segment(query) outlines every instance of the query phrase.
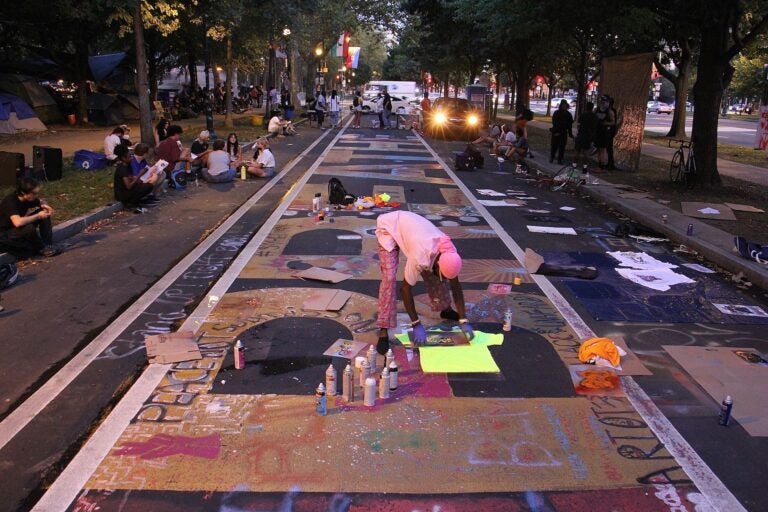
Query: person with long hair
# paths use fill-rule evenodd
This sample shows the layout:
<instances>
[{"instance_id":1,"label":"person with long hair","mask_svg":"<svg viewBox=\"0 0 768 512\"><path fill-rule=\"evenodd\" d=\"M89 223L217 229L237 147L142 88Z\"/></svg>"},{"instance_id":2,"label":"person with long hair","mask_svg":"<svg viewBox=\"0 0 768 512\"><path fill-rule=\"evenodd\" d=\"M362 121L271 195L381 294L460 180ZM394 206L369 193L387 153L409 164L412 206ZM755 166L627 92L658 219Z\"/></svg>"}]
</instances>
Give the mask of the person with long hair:
<instances>
[{"instance_id":1,"label":"person with long hair","mask_svg":"<svg viewBox=\"0 0 768 512\"><path fill-rule=\"evenodd\" d=\"M226 143L226 150L230 157L230 161L238 163L241 161L241 150L238 138L236 133L232 132L227 136Z\"/></svg>"},{"instance_id":2,"label":"person with long hair","mask_svg":"<svg viewBox=\"0 0 768 512\"><path fill-rule=\"evenodd\" d=\"M336 128L340 126L340 109L341 111L340 100L338 96L337 97L337 92L334 88L331 92L329 103L329 109L331 121L331 128Z\"/></svg>"},{"instance_id":3,"label":"person with long hair","mask_svg":"<svg viewBox=\"0 0 768 512\"><path fill-rule=\"evenodd\" d=\"M168 129L170 126L170 121L166 120L165 118L161 118L157 124L153 129L153 134L155 142L155 146L157 146L168 137Z\"/></svg>"},{"instance_id":4,"label":"person with long hair","mask_svg":"<svg viewBox=\"0 0 768 512\"><path fill-rule=\"evenodd\" d=\"M353 99L353 104L352 106L354 114L352 125L352 128L360 128L361 117L362 113L362 100L361 93L359 90L355 92Z\"/></svg>"}]
</instances>

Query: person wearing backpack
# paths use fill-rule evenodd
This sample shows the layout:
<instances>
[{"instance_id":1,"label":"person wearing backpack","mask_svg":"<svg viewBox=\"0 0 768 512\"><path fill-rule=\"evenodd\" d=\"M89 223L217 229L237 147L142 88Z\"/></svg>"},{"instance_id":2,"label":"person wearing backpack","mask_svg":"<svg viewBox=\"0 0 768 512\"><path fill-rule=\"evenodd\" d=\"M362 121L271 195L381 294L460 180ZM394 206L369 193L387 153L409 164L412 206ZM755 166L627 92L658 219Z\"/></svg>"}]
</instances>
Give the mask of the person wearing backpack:
<instances>
[{"instance_id":1,"label":"person wearing backpack","mask_svg":"<svg viewBox=\"0 0 768 512\"><path fill-rule=\"evenodd\" d=\"M353 98L352 107L354 115L352 124L352 128L360 128L361 117L362 113L362 100L360 91L356 91Z\"/></svg>"},{"instance_id":2,"label":"person wearing backpack","mask_svg":"<svg viewBox=\"0 0 768 512\"><path fill-rule=\"evenodd\" d=\"M404 306L411 320L414 344L419 345L426 343L426 329L422 324L416 311L412 290L420 277L424 280L430 300L432 311L440 311L441 318L459 322L460 329L468 340L474 339L474 330L466 319L463 292L458 278L462 265L462 260L450 238L427 219L409 211L395 211L381 215L377 218L375 234L378 242L378 253L381 272L381 280L378 299L378 318L379 336L376 349L381 354L385 354L389 349L388 329L397 326L397 272L401 253L407 258L404 273L404 280L400 288ZM451 297L457 309L451 307Z\"/></svg>"}]
</instances>

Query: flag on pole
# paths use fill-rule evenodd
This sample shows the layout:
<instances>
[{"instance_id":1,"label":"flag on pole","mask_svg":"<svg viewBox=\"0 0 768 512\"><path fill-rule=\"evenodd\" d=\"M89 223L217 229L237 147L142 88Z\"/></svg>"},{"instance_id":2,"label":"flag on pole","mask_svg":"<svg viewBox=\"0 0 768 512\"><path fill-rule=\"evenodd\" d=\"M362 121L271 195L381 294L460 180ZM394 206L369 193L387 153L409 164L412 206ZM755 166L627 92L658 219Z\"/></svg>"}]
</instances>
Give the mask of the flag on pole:
<instances>
[{"instance_id":1,"label":"flag on pole","mask_svg":"<svg viewBox=\"0 0 768 512\"><path fill-rule=\"evenodd\" d=\"M345 56L344 51L344 45L345 37L346 33L342 33L339 37L337 43L335 47L335 56L338 57L343 57Z\"/></svg>"},{"instance_id":2,"label":"flag on pole","mask_svg":"<svg viewBox=\"0 0 768 512\"><path fill-rule=\"evenodd\" d=\"M349 52L350 33L348 31L344 31L343 36L343 55L342 55L345 60L348 58Z\"/></svg>"},{"instance_id":3,"label":"flag on pole","mask_svg":"<svg viewBox=\"0 0 768 512\"><path fill-rule=\"evenodd\" d=\"M358 67L360 54L360 47L348 47L348 53L346 61L346 67L349 69L355 69Z\"/></svg>"}]
</instances>

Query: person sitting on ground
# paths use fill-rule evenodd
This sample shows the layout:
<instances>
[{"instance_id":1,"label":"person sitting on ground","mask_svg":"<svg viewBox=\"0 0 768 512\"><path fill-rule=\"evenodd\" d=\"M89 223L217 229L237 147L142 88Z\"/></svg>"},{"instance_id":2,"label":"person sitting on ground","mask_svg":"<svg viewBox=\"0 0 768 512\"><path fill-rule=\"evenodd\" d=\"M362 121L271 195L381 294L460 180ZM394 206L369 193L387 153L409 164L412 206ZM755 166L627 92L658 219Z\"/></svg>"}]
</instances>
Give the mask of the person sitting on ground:
<instances>
[{"instance_id":1,"label":"person sitting on ground","mask_svg":"<svg viewBox=\"0 0 768 512\"><path fill-rule=\"evenodd\" d=\"M495 124L490 127L488 135L479 137L472 142L473 145L484 144L491 146L498 142L501 135L501 125Z\"/></svg>"},{"instance_id":2,"label":"person sitting on ground","mask_svg":"<svg viewBox=\"0 0 768 512\"><path fill-rule=\"evenodd\" d=\"M506 158L515 163L521 163L529 151L529 144L522 128L518 127L515 134L517 138L513 146L509 148L505 154L505 158Z\"/></svg>"},{"instance_id":3,"label":"person sitting on ground","mask_svg":"<svg viewBox=\"0 0 768 512\"><path fill-rule=\"evenodd\" d=\"M232 162L235 167L242 161L241 150L238 138L236 133L232 132L227 136L226 143L226 150L229 155Z\"/></svg>"},{"instance_id":4,"label":"person sitting on ground","mask_svg":"<svg viewBox=\"0 0 768 512\"><path fill-rule=\"evenodd\" d=\"M61 249L53 245L53 234L51 217L54 213L53 209L39 198L40 186L38 182L31 178L22 178L17 183L15 191L4 198L0 204L0 252L8 252L18 259L27 258L39 254L45 257L51 257L60 253Z\"/></svg>"},{"instance_id":5,"label":"person sitting on ground","mask_svg":"<svg viewBox=\"0 0 768 512\"><path fill-rule=\"evenodd\" d=\"M209 146L210 134L208 130L203 130L193 142L190 149L191 153L190 157L193 157L192 166L192 170L199 173L201 169L207 166L207 156L210 152Z\"/></svg>"},{"instance_id":6,"label":"person sitting on ground","mask_svg":"<svg viewBox=\"0 0 768 512\"><path fill-rule=\"evenodd\" d=\"M233 181L236 175L236 168L232 165L232 161L229 153L225 149L225 140L218 139L213 142L213 151L208 154L207 159L207 168L202 168L202 174L205 180L210 183L223 183Z\"/></svg>"},{"instance_id":7,"label":"person sitting on ground","mask_svg":"<svg viewBox=\"0 0 768 512\"><path fill-rule=\"evenodd\" d=\"M517 140L514 130L508 130L507 125L503 124L501 127L501 133L497 142L492 145L490 153L492 155L504 155L514 145Z\"/></svg>"},{"instance_id":8,"label":"person sitting on ground","mask_svg":"<svg viewBox=\"0 0 768 512\"><path fill-rule=\"evenodd\" d=\"M124 143L123 137L124 133L124 129L121 127L115 127L112 131L104 140L104 152L107 160L111 163L115 163L116 159L115 148Z\"/></svg>"},{"instance_id":9,"label":"person sitting on ground","mask_svg":"<svg viewBox=\"0 0 768 512\"><path fill-rule=\"evenodd\" d=\"M168 137L168 130L170 126L170 122L162 117L157 124L157 125L153 127L153 134L156 147Z\"/></svg>"},{"instance_id":10,"label":"person sitting on ground","mask_svg":"<svg viewBox=\"0 0 768 512\"><path fill-rule=\"evenodd\" d=\"M269 147L269 142L266 138L257 140L258 156L255 163L246 168L248 173L257 177L264 178L269 178L275 175L275 158Z\"/></svg>"},{"instance_id":11,"label":"person sitting on ground","mask_svg":"<svg viewBox=\"0 0 768 512\"><path fill-rule=\"evenodd\" d=\"M292 126L291 122L283 119L282 116L273 116L270 120L268 126L268 138L275 138L289 135L293 135L295 131Z\"/></svg>"},{"instance_id":12,"label":"person sitting on ground","mask_svg":"<svg viewBox=\"0 0 768 512\"><path fill-rule=\"evenodd\" d=\"M171 186L174 186L170 176L176 171L183 170L189 173L191 170L191 161L190 152L182 147L180 138L183 131L181 127L177 125L171 125L168 129L168 137L158 145L155 152L158 159L164 160L169 163L166 171Z\"/></svg>"},{"instance_id":13,"label":"person sitting on ground","mask_svg":"<svg viewBox=\"0 0 768 512\"><path fill-rule=\"evenodd\" d=\"M132 175L138 178L145 183L149 183L152 179L153 189L150 197L156 199L163 193L163 186L167 177L165 172L156 166L150 166L146 159L150 148L148 144L140 143L134 147L134 154L131 159L130 164Z\"/></svg>"},{"instance_id":14,"label":"person sitting on ground","mask_svg":"<svg viewBox=\"0 0 768 512\"><path fill-rule=\"evenodd\" d=\"M131 148L136 145L131 141L131 128L127 125L124 124L119 126L122 128L124 133L123 132L122 139L122 143L128 145L130 149Z\"/></svg>"},{"instance_id":15,"label":"person sitting on ground","mask_svg":"<svg viewBox=\"0 0 768 512\"><path fill-rule=\"evenodd\" d=\"M131 163L132 158L128 147L121 145L116 149L117 161L114 177L114 196L116 200L122 203L126 206L145 205L152 205L157 203L157 199L152 194L160 175L154 174L150 174L144 182L140 177L133 175Z\"/></svg>"}]
</instances>

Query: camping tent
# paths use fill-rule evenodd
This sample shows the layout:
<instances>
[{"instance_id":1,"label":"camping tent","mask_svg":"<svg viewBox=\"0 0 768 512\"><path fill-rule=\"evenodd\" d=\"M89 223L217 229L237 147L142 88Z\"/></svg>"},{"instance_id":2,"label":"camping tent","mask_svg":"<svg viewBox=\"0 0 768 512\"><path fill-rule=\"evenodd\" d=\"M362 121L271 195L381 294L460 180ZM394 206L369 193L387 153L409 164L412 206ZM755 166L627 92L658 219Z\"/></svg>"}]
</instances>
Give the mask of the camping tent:
<instances>
[{"instance_id":1,"label":"camping tent","mask_svg":"<svg viewBox=\"0 0 768 512\"><path fill-rule=\"evenodd\" d=\"M55 101L44 87L40 85L31 77L25 75L7 74L0 74L0 92L6 92L18 96L34 109L41 121L45 123L53 123L62 121L62 116Z\"/></svg>"},{"instance_id":2,"label":"camping tent","mask_svg":"<svg viewBox=\"0 0 768 512\"><path fill-rule=\"evenodd\" d=\"M0 93L0 133L15 133L25 131L45 131L46 127L40 120L34 110L25 102L17 96L5 93Z\"/></svg>"}]
</instances>

